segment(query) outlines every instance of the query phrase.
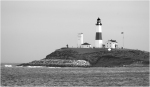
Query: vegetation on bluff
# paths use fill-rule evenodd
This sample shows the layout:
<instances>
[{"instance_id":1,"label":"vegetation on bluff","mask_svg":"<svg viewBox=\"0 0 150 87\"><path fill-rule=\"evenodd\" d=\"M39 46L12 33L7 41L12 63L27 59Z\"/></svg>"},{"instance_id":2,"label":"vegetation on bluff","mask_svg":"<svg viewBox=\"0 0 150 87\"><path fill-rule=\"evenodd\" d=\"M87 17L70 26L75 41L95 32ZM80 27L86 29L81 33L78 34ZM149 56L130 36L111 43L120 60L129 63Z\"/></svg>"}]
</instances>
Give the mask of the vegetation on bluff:
<instances>
[{"instance_id":1,"label":"vegetation on bluff","mask_svg":"<svg viewBox=\"0 0 150 87\"><path fill-rule=\"evenodd\" d=\"M130 65L134 66L135 64L135 66L139 65L144 66L148 66L149 64L149 52L147 52L139 50L123 49L113 49L110 51L106 50L108 49L102 48L104 49L100 48L99 49L97 48L94 49L90 48L91 49L87 48L70 48L66 49L61 49L57 50L52 53L48 55L47 55L45 59L67 59L80 60L78 59L83 60L89 61L92 66L94 66L110 67L117 66L123 66Z\"/></svg>"},{"instance_id":2,"label":"vegetation on bluff","mask_svg":"<svg viewBox=\"0 0 150 87\"><path fill-rule=\"evenodd\" d=\"M36 61L30 63L26 63L26 65L41 65L41 64L37 63L40 61L46 60L44 61L51 60L55 60L59 62L59 60L57 59L66 60L66 63L68 59L70 61L84 60L90 63L90 66L97 67L110 67L127 66L149 66L149 52L147 52L139 50L123 49L113 49L110 51L109 51L105 48L61 48L63 49L59 49L46 56L47 57L43 59L36 62ZM43 65L46 66L46 65L51 66L70 66L62 63L54 64L51 63L45 64L46 63L42 64ZM72 63L74 64L73 61ZM72 66L74 65L70 65Z\"/></svg>"}]
</instances>

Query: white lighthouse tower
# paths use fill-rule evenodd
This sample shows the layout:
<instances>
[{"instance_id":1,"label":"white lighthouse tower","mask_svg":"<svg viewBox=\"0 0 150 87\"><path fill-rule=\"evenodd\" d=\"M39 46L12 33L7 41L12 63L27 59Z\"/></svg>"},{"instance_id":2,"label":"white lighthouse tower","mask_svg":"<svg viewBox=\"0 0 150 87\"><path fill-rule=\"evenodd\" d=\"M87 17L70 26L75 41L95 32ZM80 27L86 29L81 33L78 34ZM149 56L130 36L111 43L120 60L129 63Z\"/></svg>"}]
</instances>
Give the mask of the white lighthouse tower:
<instances>
[{"instance_id":1,"label":"white lighthouse tower","mask_svg":"<svg viewBox=\"0 0 150 87\"><path fill-rule=\"evenodd\" d=\"M96 27L96 31L95 44L95 48L102 48L103 43L102 38L102 26L101 19L99 17L97 20Z\"/></svg>"},{"instance_id":2,"label":"white lighthouse tower","mask_svg":"<svg viewBox=\"0 0 150 87\"><path fill-rule=\"evenodd\" d=\"M83 33L78 33L78 47L81 48L81 46L83 43Z\"/></svg>"}]
</instances>

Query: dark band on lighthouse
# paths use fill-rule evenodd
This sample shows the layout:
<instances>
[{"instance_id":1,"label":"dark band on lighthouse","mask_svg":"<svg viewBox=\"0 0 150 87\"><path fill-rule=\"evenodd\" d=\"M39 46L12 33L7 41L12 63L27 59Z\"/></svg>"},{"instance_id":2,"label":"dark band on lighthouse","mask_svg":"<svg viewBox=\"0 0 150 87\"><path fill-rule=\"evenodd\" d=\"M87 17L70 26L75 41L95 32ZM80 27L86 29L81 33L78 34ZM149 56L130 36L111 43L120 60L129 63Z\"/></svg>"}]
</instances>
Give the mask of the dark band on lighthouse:
<instances>
[{"instance_id":1,"label":"dark band on lighthouse","mask_svg":"<svg viewBox=\"0 0 150 87\"><path fill-rule=\"evenodd\" d=\"M96 32L96 40L102 40L102 33L100 32Z\"/></svg>"}]
</instances>

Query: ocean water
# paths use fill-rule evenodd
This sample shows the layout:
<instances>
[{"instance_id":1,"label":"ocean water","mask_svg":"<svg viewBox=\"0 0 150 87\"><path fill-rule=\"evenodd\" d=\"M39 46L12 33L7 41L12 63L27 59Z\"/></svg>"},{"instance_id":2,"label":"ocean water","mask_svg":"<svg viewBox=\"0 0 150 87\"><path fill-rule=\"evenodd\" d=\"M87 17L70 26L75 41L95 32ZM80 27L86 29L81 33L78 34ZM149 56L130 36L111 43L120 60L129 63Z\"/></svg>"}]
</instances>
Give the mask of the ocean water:
<instances>
[{"instance_id":1,"label":"ocean water","mask_svg":"<svg viewBox=\"0 0 150 87\"><path fill-rule=\"evenodd\" d=\"M4 86L25 86L29 87L34 86L41 86L39 87L46 86L149 86L149 67L116 67L112 68L96 67L89 68L73 67L54 68L41 67L39 68L20 67L1 67L1 85ZM15 65L17 64L12 64Z\"/></svg>"},{"instance_id":2,"label":"ocean water","mask_svg":"<svg viewBox=\"0 0 150 87\"><path fill-rule=\"evenodd\" d=\"M1 62L0 67L5 67L5 65L12 65L12 67L17 67L15 66L22 63L2 63Z\"/></svg>"}]
</instances>

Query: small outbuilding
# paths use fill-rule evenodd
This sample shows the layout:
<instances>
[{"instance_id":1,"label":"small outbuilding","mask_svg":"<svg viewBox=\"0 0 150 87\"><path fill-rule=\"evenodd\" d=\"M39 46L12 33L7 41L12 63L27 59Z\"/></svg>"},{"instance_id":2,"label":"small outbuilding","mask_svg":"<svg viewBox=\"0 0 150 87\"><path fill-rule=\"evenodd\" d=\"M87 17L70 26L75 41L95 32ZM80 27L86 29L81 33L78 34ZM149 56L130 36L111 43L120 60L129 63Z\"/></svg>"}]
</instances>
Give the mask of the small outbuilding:
<instances>
[{"instance_id":1,"label":"small outbuilding","mask_svg":"<svg viewBox=\"0 0 150 87\"><path fill-rule=\"evenodd\" d=\"M117 48L118 46L118 44L116 40L111 40L113 39L106 41L105 46L105 48Z\"/></svg>"},{"instance_id":2,"label":"small outbuilding","mask_svg":"<svg viewBox=\"0 0 150 87\"><path fill-rule=\"evenodd\" d=\"M85 48L91 48L91 44L88 43L84 43L80 45L82 46L80 47Z\"/></svg>"}]
</instances>

